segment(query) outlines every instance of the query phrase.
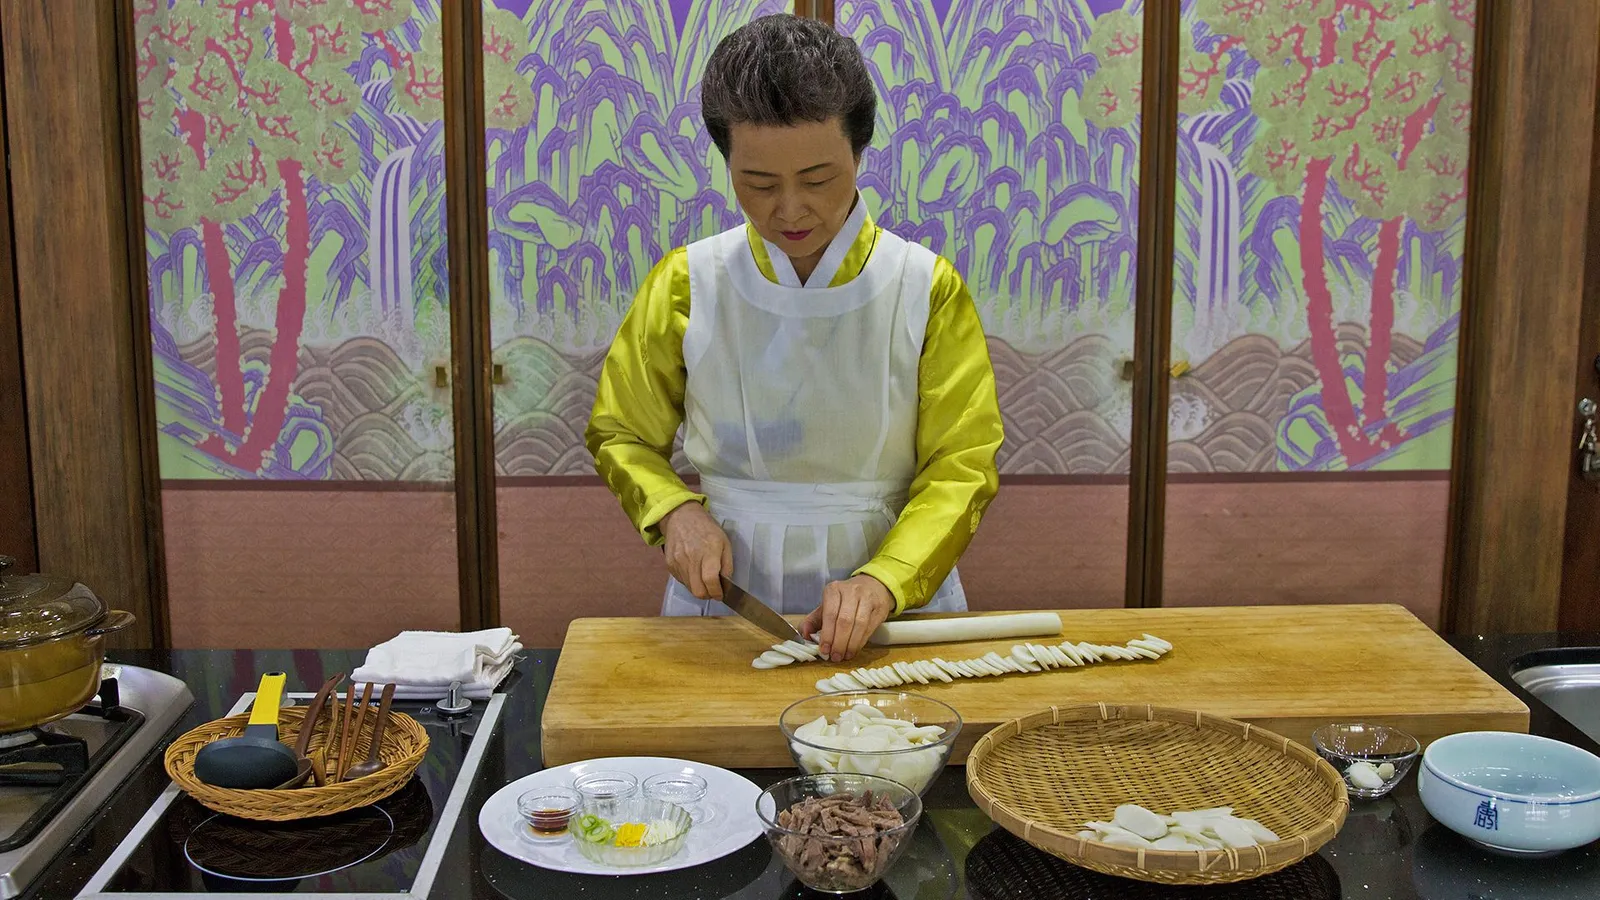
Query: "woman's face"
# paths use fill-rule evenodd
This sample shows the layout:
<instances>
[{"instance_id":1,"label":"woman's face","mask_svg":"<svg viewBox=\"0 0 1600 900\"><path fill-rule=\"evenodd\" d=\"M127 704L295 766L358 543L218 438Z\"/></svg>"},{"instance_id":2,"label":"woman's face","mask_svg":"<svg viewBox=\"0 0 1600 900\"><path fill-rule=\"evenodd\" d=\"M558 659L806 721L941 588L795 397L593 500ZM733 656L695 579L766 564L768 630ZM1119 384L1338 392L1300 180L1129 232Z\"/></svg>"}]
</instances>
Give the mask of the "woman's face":
<instances>
[{"instance_id":1,"label":"woman's face","mask_svg":"<svg viewBox=\"0 0 1600 900\"><path fill-rule=\"evenodd\" d=\"M759 234L795 259L818 258L842 227L856 198L857 161L839 118L821 122L779 126L733 124L730 129L729 163L737 201Z\"/></svg>"}]
</instances>

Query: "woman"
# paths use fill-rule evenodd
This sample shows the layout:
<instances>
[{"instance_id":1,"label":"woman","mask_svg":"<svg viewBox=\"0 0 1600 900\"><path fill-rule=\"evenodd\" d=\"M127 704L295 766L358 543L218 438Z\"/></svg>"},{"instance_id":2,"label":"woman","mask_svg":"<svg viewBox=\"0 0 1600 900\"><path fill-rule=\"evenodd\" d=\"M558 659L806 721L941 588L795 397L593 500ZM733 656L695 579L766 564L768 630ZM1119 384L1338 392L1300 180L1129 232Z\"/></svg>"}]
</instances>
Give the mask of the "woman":
<instances>
[{"instance_id":1,"label":"woman","mask_svg":"<svg viewBox=\"0 0 1600 900\"><path fill-rule=\"evenodd\" d=\"M852 657L883 620L907 611L965 611L965 595L954 567L997 488L995 456L1003 438L993 374L980 321L963 281L948 262L875 226L855 187L859 162L873 134L877 99L856 43L816 21L781 14L756 20L725 38L713 53L701 86L705 125L728 164L734 192L749 224L669 253L648 276L607 355L586 440L600 472L646 540L664 545L671 576L663 606L664 615L722 614L722 577L784 613L809 613L801 630L834 662ZM690 491L669 462L681 424L686 456L700 476L703 495Z\"/></svg>"}]
</instances>

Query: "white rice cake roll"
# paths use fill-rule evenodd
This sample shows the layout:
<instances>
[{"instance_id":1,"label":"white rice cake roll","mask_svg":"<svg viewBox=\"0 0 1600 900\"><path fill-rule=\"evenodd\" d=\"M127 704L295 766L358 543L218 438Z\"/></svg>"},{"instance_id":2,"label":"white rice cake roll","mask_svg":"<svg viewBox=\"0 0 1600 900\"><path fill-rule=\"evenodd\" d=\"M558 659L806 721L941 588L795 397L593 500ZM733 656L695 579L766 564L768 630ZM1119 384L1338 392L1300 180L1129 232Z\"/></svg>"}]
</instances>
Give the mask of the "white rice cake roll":
<instances>
[{"instance_id":1,"label":"white rice cake roll","mask_svg":"<svg viewBox=\"0 0 1600 900\"><path fill-rule=\"evenodd\" d=\"M1062 627L1059 615L1049 612L1031 612L1003 615L932 618L914 617L885 622L876 629L868 641L875 645L894 645L959 642L1061 634Z\"/></svg>"}]
</instances>

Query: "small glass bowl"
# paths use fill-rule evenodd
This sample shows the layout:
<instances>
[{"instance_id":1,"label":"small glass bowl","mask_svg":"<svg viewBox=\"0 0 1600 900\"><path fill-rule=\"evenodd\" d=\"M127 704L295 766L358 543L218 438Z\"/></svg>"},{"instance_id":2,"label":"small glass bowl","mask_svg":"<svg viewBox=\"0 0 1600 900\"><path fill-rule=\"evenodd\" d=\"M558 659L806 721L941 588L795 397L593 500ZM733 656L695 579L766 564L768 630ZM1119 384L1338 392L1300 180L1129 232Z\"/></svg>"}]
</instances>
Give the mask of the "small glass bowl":
<instances>
[{"instance_id":1,"label":"small glass bowl","mask_svg":"<svg viewBox=\"0 0 1600 900\"><path fill-rule=\"evenodd\" d=\"M529 837L536 840L554 840L566 837L570 822L577 813L583 798L577 791L562 787L542 787L526 792L518 798L517 807L527 827Z\"/></svg>"},{"instance_id":2,"label":"small glass bowl","mask_svg":"<svg viewBox=\"0 0 1600 900\"><path fill-rule=\"evenodd\" d=\"M620 805L635 798L639 792L639 783L636 777L626 772L611 770L600 770L579 775L574 781L573 788L581 795L583 810L609 819Z\"/></svg>"},{"instance_id":3,"label":"small glass bowl","mask_svg":"<svg viewBox=\"0 0 1600 900\"><path fill-rule=\"evenodd\" d=\"M1312 734L1316 752L1343 776L1349 795L1368 800L1383 797L1405 778L1420 754L1420 744L1412 735L1386 726L1363 723L1336 723L1320 727ZM1368 773L1365 783L1359 782L1351 769L1365 763L1379 771Z\"/></svg>"},{"instance_id":4,"label":"small glass bowl","mask_svg":"<svg viewBox=\"0 0 1600 900\"><path fill-rule=\"evenodd\" d=\"M573 843L582 856L602 865L625 867L655 865L675 856L684 846L693 824L688 811L669 802L634 797L620 802L609 803L610 815L599 813L587 803L582 807L572 830ZM650 845L619 846L617 828L630 822L636 826L663 823L678 830L670 840ZM581 823L591 814L599 817L612 832L599 841L591 841L584 836Z\"/></svg>"},{"instance_id":5,"label":"small glass bowl","mask_svg":"<svg viewBox=\"0 0 1600 900\"><path fill-rule=\"evenodd\" d=\"M688 811L693 822L699 824L708 820L711 814L702 804L708 790L707 781L702 777L686 771L661 773L648 777L643 784L644 796L649 799L668 802L681 807Z\"/></svg>"}]
</instances>

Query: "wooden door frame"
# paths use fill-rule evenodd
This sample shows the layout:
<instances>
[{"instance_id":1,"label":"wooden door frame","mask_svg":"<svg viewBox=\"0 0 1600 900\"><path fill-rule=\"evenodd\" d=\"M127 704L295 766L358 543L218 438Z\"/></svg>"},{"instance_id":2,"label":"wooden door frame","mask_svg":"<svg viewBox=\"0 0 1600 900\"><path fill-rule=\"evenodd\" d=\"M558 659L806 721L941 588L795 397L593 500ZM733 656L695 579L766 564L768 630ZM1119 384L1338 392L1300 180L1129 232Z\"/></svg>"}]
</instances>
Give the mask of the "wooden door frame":
<instances>
[{"instance_id":1,"label":"wooden door frame","mask_svg":"<svg viewBox=\"0 0 1600 900\"><path fill-rule=\"evenodd\" d=\"M1576 361L1596 77L1597 10L1589 0L1480 0L1476 86L1456 432L1443 614L1446 631L1521 631L1554 628L1558 617L1572 378ZM24 326L45 314L65 322L100 315L118 323L92 344L51 338L39 327L21 333L39 551L43 563L118 584L143 624L133 642L161 646L166 640L155 441L137 156L122 5L90 0L3 0L7 82L29 75L24 65L71 68L98 88L4 108L12 155L36 167L10 173L12 214L29 214L30 254L5 241L2 250L15 263L15 305ZM478 473L458 493L458 514L475 531L461 557L464 568L463 626L493 621L493 543L492 432L485 442L487 349L483 322L452 319L457 340L484 341L457 379L457 406L477 409L456 439ZM40 256L36 248L81 244L86 219L113 226L98 238L109 267L96 275L104 289L50 295L48 313L39 286L76 277L63 259ZM98 137L53 160L38 146L16 148L17 138L49 133L52 119L91 122ZM57 183L40 171L96 174L93 206L53 215L43 198ZM126 423L127 440L89 441L61 431L57 408L76 409L90 421ZM471 16L449 0L455 72L470 76ZM474 184L469 123L456 126L451 171ZM473 259L452 252L452 278L463 277L462 295L486 299ZM450 214L466 236L481 210L470 204ZM72 519L65 510L86 505L110 512L95 520ZM832 2L807 0L796 8L829 19ZM482 101L476 79L461 81L463 102ZM1140 578L1159 577L1160 556L1146 556ZM94 395L82 396L83 373L93 372ZM109 563L82 548L112 547ZM57 456L69 453L85 464L62 467ZM0 263L0 301L5 299L4 265ZM91 471L116 473L115 479L92 478ZM9 82L7 100L23 89ZM1530 297L1542 315L1528 316Z\"/></svg>"},{"instance_id":2,"label":"wooden door frame","mask_svg":"<svg viewBox=\"0 0 1600 900\"><path fill-rule=\"evenodd\" d=\"M1146 0L1143 11L1142 85L1160 84L1165 90L1141 90L1136 271L1129 473L1130 477L1124 602L1127 607L1158 607L1162 605L1165 555L1166 480L1169 444L1170 370L1174 284L1177 157L1179 148L1178 67L1183 37L1180 0Z\"/></svg>"},{"instance_id":3,"label":"wooden door frame","mask_svg":"<svg viewBox=\"0 0 1600 900\"><path fill-rule=\"evenodd\" d=\"M1558 626L1566 502L1573 454L1571 397L1582 299L1600 12L1591 0L1481 0L1479 7L1463 309L1443 630L1482 633L1548 631Z\"/></svg>"},{"instance_id":4,"label":"wooden door frame","mask_svg":"<svg viewBox=\"0 0 1600 900\"><path fill-rule=\"evenodd\" d=\"M496 495L496 440L494 435L489 274L486 143L483 62L482 0L448 0L443 4L445 155L447 184L472 185L474 190L446 190L449 279L458 576L461 631L499 626L499 537Z\"/></svg>"},{"instance_id":5,"label":"wooden door frame","mask_svg":"<svg viewBox=\"0 0 1600 900\"><path fill-rule=\"evenodd\" d=\"M1558 625L1562 631L1600 632L1600 603L1596 602L1595 589L1600 577L1600 484L1584 479L1579 470L1579 458L1575 450L1583 431L1581 419L1576 414L1576 398L1600 399L1600 311L1600 117L1596 119L1592 133L1585 270L1572 393L1573 428L1568 446L1574 449L1569 478L1563 542L1563 573Z\"/></svg>"},{"instance_id":6,"label":"wooden door frame","mask_svg":"<svg viewBox=\"0 0 1600 900\"><path fill-rule=\"evenodd\" d=\"M132 104L123 103L130 71L118 37L123 4L86 0L5 0L0 5L10 216L20 223L4 247L14 276L39 568L81 579L111 605L135 614L136 624L111 639L117 646L166 646L169 630L164 600L148 315L142 271L142 231L136 232L137 158Z\"/></svg>"},{"instance_id":7,"label":"wooden door frame","mask_svg":"<svg viewBox=\"0 0 1600 900\"><path fill-rule=\"evenodd\" d=\"M15 558L19 571L32 572L38 568L37 538L33 515L32 473L30 464L20 323L13 245L9 171L0 171L0 554ZM0 159L5 159L8 153L4 132L5 108L3 83L0 79ZM3 53L0 53L0 72L3 72Z\"/></svg>"}]
</instances>

